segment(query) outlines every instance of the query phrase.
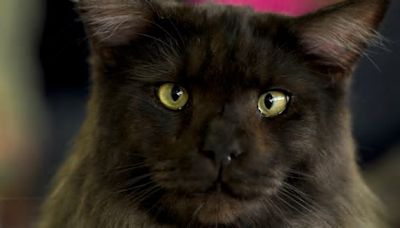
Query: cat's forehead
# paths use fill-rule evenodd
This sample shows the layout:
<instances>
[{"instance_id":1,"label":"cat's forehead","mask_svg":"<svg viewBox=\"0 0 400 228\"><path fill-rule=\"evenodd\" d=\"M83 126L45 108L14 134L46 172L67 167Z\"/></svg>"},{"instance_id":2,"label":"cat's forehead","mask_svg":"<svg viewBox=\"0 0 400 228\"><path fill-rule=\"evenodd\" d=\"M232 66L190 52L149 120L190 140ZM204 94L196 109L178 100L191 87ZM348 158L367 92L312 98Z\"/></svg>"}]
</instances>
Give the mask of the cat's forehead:
<instances>
[{"instance_id":1,"label":"cat's forehead","mask_svg":"<svg viewBox=\"0 0 400 228\"><path fill-rule=\"evenodd\" d=\"M288 90L307 89L314 79L308 77L307 67L301 62L301 58L296 54L296 40L288 30L285 18L274 15L256 13L248 9L237 7L222 7L189 7L176 9L162 17L156 18L151 29L143 32L143 39L139 42L135 42L126 56L133 61L128 65L131 77L143 82L154 84L170 82L186 85L204 86L208 91L215 87L221 94L235 89L252 88L264 90L275 88Z\"/></svg>"},{"instance_id":2,"label":"cat's forehead","mask_svg":"<svg viewBox=\"0 0 400 228\"><path fill-rule=\"evenodd\" d=\"M244 88L258 88L262 90L272 88L278 88L290 90L310 84L310 79L306 78L307 70L292 53L293 41L284 26L276 16L260 15L246 9L226 7L221 7L217 11L213 10L192 8L181 12L177 9L173 14L155 21L156 27L152 33L148 33L140 45L135 44L127 56L141 52L140 56L135 56L129 65L131 76L143 82L155 84L170 82L186 85L204 86L209 90L215 89L221 93Z\"/></svg>"},{"instance_id":3,"label":"cat's forehead","mask_svg":"<svg viewBox=\"0 0 400 228\"><path fill-rule=\"evenodd\" d=\"M271 80L279 75L290 74L299 71L299 66L295 64L296 60L290 53L290 48L294 45L288 32L280 18L274 15L261 15L253 12L249 9L230 7L221 7L216 10L212 8L203 8L190 10L175 16L174 21L183 32L176 37L180 40L184 36L183 52L180 52L178 57L182 61L183 67L183 77L199 81L203 80L208 82L215 81L218 83L241 83L245 81L251 83L264 83Z\"/></svg>"}]
</instances>

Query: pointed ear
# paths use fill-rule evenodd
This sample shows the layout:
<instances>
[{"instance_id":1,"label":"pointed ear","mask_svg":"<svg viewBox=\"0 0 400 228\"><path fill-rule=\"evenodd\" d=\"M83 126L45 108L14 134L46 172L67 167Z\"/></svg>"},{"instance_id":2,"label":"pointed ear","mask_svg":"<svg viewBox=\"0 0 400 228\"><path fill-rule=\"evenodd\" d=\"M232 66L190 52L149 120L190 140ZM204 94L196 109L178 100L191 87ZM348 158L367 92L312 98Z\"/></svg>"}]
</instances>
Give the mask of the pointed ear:
<instances>
[{"instance_id":1,"label":"pointed ear","mask_svg":"<svg viewBox=\"0 0 400 228\"><path fill-rule=\"evenodd\" d=\"M303 51L314 65L329 72L351 72L357 59L358 59L366 47L372 42L376 41L379 37L376 29L382 20L388 5L388 0L347 0L343 2L326 8L309 15L295 19L292 28L298 38Z\"/></svg>"},{"instance_id":2,"label":"pointed ear","mask_svg":"<svg viewBox=\"0 0 400 228\"><path fill-rule=\"evenodd\" d=\"M76 0L77 2L78 10L80 14L88 35L92 42L105 46L113 46L126 44L136 37L138 33L142 32L153 22L151 22L158 14L160 10L160 0Z\"/></svg>"}]
</instances>

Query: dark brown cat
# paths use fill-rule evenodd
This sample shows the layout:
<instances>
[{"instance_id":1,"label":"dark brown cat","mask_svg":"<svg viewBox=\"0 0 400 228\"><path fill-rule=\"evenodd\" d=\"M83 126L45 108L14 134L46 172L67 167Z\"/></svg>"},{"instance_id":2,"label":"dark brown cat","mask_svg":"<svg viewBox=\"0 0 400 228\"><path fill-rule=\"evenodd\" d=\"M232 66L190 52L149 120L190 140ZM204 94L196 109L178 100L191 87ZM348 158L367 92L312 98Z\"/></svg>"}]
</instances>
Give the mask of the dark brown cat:
<instances>
[{"instance_id":1,"label":"dark brown cat","mask_svg":"<svg viewBox=\"0 0 400 228\"><path fill-rule=\"evenodd\" d=\"M45 205L39 228L166 227L274 227L315 227L375 228L383 226L376 200L362 181L357 167L349 120L347 92L351 74L358 58L369 43L377 38L376 29L387 7L386 0L350 0L302 17L294 18L253 12L250 8L209 5L195 6L169 1L119 0L81 0L78 4L92 46L93 87L86 120L77 139L76 147L60 171Z\"/></svg>"}]
</instances>

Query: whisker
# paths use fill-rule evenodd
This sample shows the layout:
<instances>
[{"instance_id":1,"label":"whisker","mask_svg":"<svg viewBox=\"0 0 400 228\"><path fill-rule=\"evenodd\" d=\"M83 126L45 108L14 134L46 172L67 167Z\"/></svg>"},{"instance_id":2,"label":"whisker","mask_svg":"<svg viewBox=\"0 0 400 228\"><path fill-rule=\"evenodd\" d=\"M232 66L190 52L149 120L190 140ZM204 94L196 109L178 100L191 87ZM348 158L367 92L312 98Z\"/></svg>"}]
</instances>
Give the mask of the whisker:
<instances>
[{"instance_id":1,"label":"whisker","mask_svg":"<svg viewBox=\"0 0 400 228\"><path fill-rule=\"evenodd\" d=\"M141 33L136 33L138 32L134 33L139 36L145 37L153 40L158 42L164 46L165 47L169 49L172 53L176 52L176 49L170 44L165 41L163 41L163 40L153 36L147 34Z\"/></svg>"},{"instance_id":2,"label":"whisker","mask_svg":"<svg viewBox=\"0 0 400 228\"><path fill-rule=\"evenodd\" d=\"M205 202L201 204L200 204L193 213L189 222L187 226L189 228L191 227L192 223L193 223L195 218L205 204Z\"/></svg>"},{"instance_id":3,"label":"whisker","mask_svg":"<svg viewBox=\"0 0 400 228\"><path fill-rule=\"evenodd\" d=\"M285 186L289 190L295 191L295 192L308 199L312 200L310 196L296 187L290 184L291 183L284 182L282 183L285 189Z\"/></svg>"},{"instance_id":4,"label":"whisker","mask_svg":"<svg viewBox=\"0 0 400 228\"><path fill-rule=\"evenodd\" d=\"M179 38L182 45L185 43L181 33L179 29L177 27L170 18L169 20L168 18L168 22L171 24Z\"/></svg>"},{"instance_id":5,"label":"whisker","mask_svg":"<svg viewBox=\"0 0 400 228\"><path fill-rule=\"evenodd\" d=\"M154 203L152 207L150 207L147 211L146 209L146 214L148 214L151 210L152 212L153 208L155 208L160 202L162 198L160 198L155 202ZM158 186L160 188L159 191L163 190L162 189L159 185L155 185ZM158 191L151 193L152 194L156 193ZM158 216L159 212L157 212L157 216L156 217Z\"/></svg>"},{"instance_id":6,"label":"whisker","mask_svg":"<svg viewBox=\"0 0 400 228\"><path fill-rule=\"evenodd\" d=\"M125 187L131 188L136 186L138 186L133 184L136 184L141 181L152 176L152 174L150 173L146 173L148 174L144 174L136 177L123 183L120 183L124 185L120 186L125 189L127 188Z\"/></svg>"},{"instance_id":7,"label":"whisker","mask_svg":"<svg viewBox=\"0 0 400 228\"><path fill-rule=\"evenodd\" d=\"M315 179L315 176L302 172L291 169L287 171L289 174L293 174L306 178L310 180Z\"/></svg>"},{"instance_id":8,"label":"whisker","mask_svg":"<svg viewBox=\"0 0 400 228\"><path fill-rule=\"evenodd\" d=\"M289 184L290 183L284 183L284 188L282 188L282 194L286 195L289 199L304 209L312 216L322 221L322 217L318 216L319 207L317 207L314 200L308 195L299 189L294 186ZM293 191L297 194L294 194L289 191Z\"/></svg>"},{"instance_id":9,"label":"whisker","mask_svg":"<svg viewBox=\"0 0 400 228\"><path fill-rule=\"evenodd\" d=\"M373 60L367 52L364 52L362 55L367 58L369 62L380 72L382 72L381 68L379 67L377 63Z\"/></svg>"},{"instance_id":10,"label":"whisker","mask_svg":"<svg viewBox=\"0 0 400 228\"><path fill-rule=\"evenodd\" d=\"M131 165L123 167L118 167L112 170L113 171L118 172L116 173L130 171L142 168L147 167L146 163L142 162L144 163L138 163Z\"/></svg>"},{"instance_id":11,"label":"whisker","mask_svg":"<svg viewBox=\"0 0 400 228\"><path fill-rule=\"evenodd\" d=\"M311 214L313 214L314 211L309 208L303 204L305 202L303 201L302 201L303 203L299 202L299 198L297 197L296 197L286 190L284 189L283 188L281 193L285 196L286 196L286 198L302 208L308 213Z\"/></svg>"},{"instance_id":12,"label":"whisker","mask_svg":"<svg viewBox=\"0 0 400 228\"><path fill-rule=\"evenodd\" d=\"M288 207L290 208L301 215L304 215L304 213L296 207L292 205L283 198L278 195L277 194L277 199L279 200ZM309 227L310 227L313 225L309 223L311 223L311 222L307 220L304 220L304 222L308 223ZM285 195L284 192L283 194ZM286 196L287 198L287 195ZM292 200L293 202L293 199Z\"/></svg>"},{"instance_id":13,"label":"whisker","mask_svg":"<svg viewBox=\"0 0 400 228\"><path fill-rule=\"evenodd\" d=\"M263 204L265 208L269 211L270 211L275 214L275 210L277 213L276 215L281 218L287 220L285 215L284 213L279 206L274 203L273 200L266 198L264 198ZM273 211L269 210L272 209L269 207L272 207Z\"/></svg>"},{"instance_id":14,"label":"whisker","mask_svg":"<svg viewBox=\"0 0 400 228\"><path fill-rule=\"evenodd\" d=\"M141 18L141 20L146 22L155 26L168 35L171 39L172 40L174 41L177 48L180 48L180 45L179 44L175 38L176 37L173 37L171 33L163 27L157 23L154 22L143 18ZM169 20L168 20L169 22L171 21ZM176 30L176 27L175 28ZM182 43L183 45L183 42Z\"/></svg>"},{"instance_id":15,"label":"whisker","mask_svg":"<svg viewBox=\"0 0 400 228\"><path fill-rule=\"evenodd\" d=\"M301 211L297 208L295 207L285 200L285 198L283 198L278 195L276 195L276 198L288 207L290 208L296 212L300 213L298 214L303 214L302 211Z\"/></svg>"},{"instance_id":16,"label":"whisker","mask_svg":"<svg viewBox=\"0 0 400 228\"><path fill-rule=\"evenodd\" d=\"M151 195L161 190L162 188L159 186L156 185L151 188L150 188L146 191L139 195L134 198L131 199L133 202L140 203L144 201L146 199Z\"/></svg>"}]
</instances>

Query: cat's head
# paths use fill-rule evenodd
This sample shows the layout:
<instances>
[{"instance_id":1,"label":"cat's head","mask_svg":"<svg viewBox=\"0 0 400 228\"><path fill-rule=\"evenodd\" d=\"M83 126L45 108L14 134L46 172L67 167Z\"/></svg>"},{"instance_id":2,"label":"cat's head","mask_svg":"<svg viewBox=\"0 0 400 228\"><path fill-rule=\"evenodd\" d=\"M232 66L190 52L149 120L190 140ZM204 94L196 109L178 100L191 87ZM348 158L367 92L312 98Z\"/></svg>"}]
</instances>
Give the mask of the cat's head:
<instances>
[{"instance_id":1,"label":"cat's head","mask_svg":"<svg viewBox=\"0 0 400 228\"><path fill-rule=\"evenodd\" d=\"M297 213L299 204L284 205L293 195L313 201L326 192L346 187L351 180L354 162L348 119L346 99L347 85L355 64L367 44L377 37L375 30L382 18L387 4L386 0L350 0L302 17L292 18L254 12L248 8L209 5L195 6L170 1L120 0L81 0L79 7L92 46L93 80L93 94L89 120L92 124L95 149L90 156L99 172L99 182L104 188L116 193L121 200L138 206L160 220L182 224L227 224L236 221L253 221L260 210L272 214L279 213L279 207L285 208L286 213Z\"/></svg>"}]
</instances>

